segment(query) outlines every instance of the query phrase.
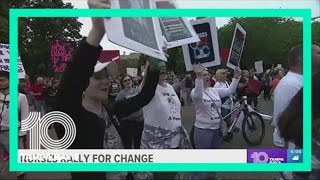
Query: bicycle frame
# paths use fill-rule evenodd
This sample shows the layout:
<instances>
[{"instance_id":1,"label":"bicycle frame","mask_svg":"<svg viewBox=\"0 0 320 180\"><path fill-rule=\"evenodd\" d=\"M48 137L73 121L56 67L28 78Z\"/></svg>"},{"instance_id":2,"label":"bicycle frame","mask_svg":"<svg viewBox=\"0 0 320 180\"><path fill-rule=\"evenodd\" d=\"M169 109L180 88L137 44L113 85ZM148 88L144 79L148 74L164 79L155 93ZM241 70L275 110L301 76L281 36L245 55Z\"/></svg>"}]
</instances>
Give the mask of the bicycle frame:
<instances>
[{"instance_id":1,"label":"bicycle frame","mask_svg":"<svg viewBox=\"0 0 320 180\"><path fill-rule=\"evenodd\" d=\"M244 114L244 115L249 111L247 106L247 102L245 99L244 103L240 104L240 106L234 108L231 112L226 115L227 116L222 117L222 120L224 120L229 116L233 114L238 111L238 113L234 119L233 119L232 123L227 132L230 133L233 129L238 120L241 113L242 111ZM233 104L233 101L232 102Z\"/></svg>"}]
</instances>

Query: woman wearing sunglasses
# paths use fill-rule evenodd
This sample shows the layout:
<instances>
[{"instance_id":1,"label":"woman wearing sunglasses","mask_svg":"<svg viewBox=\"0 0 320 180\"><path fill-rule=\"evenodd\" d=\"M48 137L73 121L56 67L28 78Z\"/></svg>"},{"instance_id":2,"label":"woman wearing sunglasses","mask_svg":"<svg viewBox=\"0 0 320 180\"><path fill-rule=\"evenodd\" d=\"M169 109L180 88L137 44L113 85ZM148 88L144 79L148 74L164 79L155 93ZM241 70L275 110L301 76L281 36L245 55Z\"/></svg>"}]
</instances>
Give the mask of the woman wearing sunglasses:
<instances>
[{"instance_id":1,"label":"woman wearing sunglasses","mask_svg":"<svg viewBox=\"0 0 320 180\"><path fill-rule=\"evenodd\" d=\"M143 128L143 114L142 109L139 109L139 110L127 116L120 119L120 134L123 142L124 148L128 149L132 149L133 146L135 150L136 149L140 149L141 136ZM134 88L133 85L133 79L130 75L126 74L121 78L121 82L122 89L118 94L118 95L115 100L118 101L122 101L133 97L139 94L141 90L140 88Z\"/></svg>"}]
</instances>

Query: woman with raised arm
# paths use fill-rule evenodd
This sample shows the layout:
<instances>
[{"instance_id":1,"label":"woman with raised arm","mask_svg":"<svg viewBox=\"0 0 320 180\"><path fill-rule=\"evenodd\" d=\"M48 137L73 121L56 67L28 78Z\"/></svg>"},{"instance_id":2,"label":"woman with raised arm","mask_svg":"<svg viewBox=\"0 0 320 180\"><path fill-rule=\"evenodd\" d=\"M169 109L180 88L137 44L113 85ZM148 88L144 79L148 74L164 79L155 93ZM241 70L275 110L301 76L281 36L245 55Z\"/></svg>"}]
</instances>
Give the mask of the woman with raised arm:
<instances>
[{"instance_id":1,"label":"woman with raised arm","mask_svg":"<svg viewBox=\"0 0 320 180\"><path fill-rule=\"evenodd\" d=\"M103 18L92 18L92 28L87 38L82 39L75 53L71 62L62 77L57 94L57 106L55 110L64 112L72 118L76 126L76 137L69 149L119 149L123 148L121 139L116 129L112 119L114 115L118 118L130 115L132 113L137 111L147 104L153 98L157 85L157 81L159 77L159 71L148 68L148 73L145 85L139 94L129 99L122 101L118 101L111 107L104 108L102 104L108 99L108 95L110 84L108 78L110 75L106 67L111 63L102 63L98 61L99 56L102 49L99 45L105 33ZM72 179L126 179L126 173L119 173L116 177L113 173L95 172L71 172ZM110 4L102 0L88 0L88 4L90 8L110 8ZM55 124L56 131L59 138L64 137L64 127L59 124Z\"/></svg>"},{"instance_id":2,"label":"woman with raised arm","mask_svg":"<svg viewBox=\"0 0 320 180\"><path fill-rule=\"evenodd\" d=\"M196 117L194 133L194 141L196 149L218 149L222 141L222 137L221 133L220 128L221 121L219 113L221 113L221 98L227 97L235 92L241 76L241 70L237 67L234 72L234 77L231 84L228 88L210 88L210 75L207 69L202 66L202 63L194 66L194 73L196 74L195 87L190 94L195 105L196 113ZM192 179L205 179L207 178L212 179L216 178L216 173L213 172L209 173L194 173ZM217 108L219 112L216 111Z\"/></svg>"},{"instance_id":3,"label":"woman with raised arm","mask_svg":"<svg viewBox=\"0 0 320 180\"><path fill-rule=\"evenodd\" d=\"M158 67L160 68L160 74L158 80L156 81L158 84L156 90L155 95L148 105L143 108L144 120L144 129L142 134L141 143L141 149L191 149L192 147L188 136L185 129L182 125L181 120L181 105L180 100L176 93L171 85L165 82L167 76L167 72L166 65L164 61L158 63ZM153 172L153 179L174 179L176 172Z\"/></svg>"}]
</instances>

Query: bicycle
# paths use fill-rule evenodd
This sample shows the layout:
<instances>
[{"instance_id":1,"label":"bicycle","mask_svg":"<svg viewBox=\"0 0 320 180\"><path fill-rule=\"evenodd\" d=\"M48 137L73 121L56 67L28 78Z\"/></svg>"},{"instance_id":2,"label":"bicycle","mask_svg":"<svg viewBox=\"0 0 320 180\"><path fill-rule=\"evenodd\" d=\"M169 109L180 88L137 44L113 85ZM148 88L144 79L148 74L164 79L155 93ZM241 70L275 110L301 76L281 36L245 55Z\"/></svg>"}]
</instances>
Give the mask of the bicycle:
<instances>
[{"instance_id":1,"label":"bicycle","mask_svg":"<svg viewBox=\"0 0 320 180\"><path fill-rule=\"evenodd\" d=\"M240 99L239 98L239 103L237 103L230 113L229 113L222 119L224 120L226 119L233 114L237 115L231 120L231 124L228 128L228 132L226 136L222 138L224 139L224 141L228 142L233 139L233 133L238 133L240 128L236 127L235 128L236 123L240 120L240 116L242 112L243 114L243 118L241 127L242 131L242 135L244 139L249 145L256 146L261 144L264 138L265 134L265 124L263 119L261 115L254 111L249 111L247 102L248 98L244 97ZM253 137L250 136L250 134L258 131L261 130L261 131L262 132L257 135L253 135Z\"/></svg>"}]
</instances>

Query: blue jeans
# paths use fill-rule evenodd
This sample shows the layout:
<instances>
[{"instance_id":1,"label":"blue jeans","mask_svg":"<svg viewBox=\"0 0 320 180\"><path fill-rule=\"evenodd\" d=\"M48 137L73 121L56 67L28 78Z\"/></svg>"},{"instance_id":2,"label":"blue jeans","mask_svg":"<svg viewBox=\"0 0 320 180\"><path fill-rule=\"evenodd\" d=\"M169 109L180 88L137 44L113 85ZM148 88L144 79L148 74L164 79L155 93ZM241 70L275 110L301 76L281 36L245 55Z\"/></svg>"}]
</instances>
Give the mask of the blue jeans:
<instances>
[{"instance_id":1,"label":"blue jeans","mask_svg":"<svg viewBox=\"0 0 320 180\"><path fill-rule=\"evenodd\" d=\"M222 142L222 138L220 133L220 129L214 129L216 130L208 129L203 129L195 127L194 132L194 142L197 150L198 149L219 149ZM192 174L192 178L193 180L204 179L214 179L216 176L216 172L196 172Z\"/></svg>"}]
</instances>

